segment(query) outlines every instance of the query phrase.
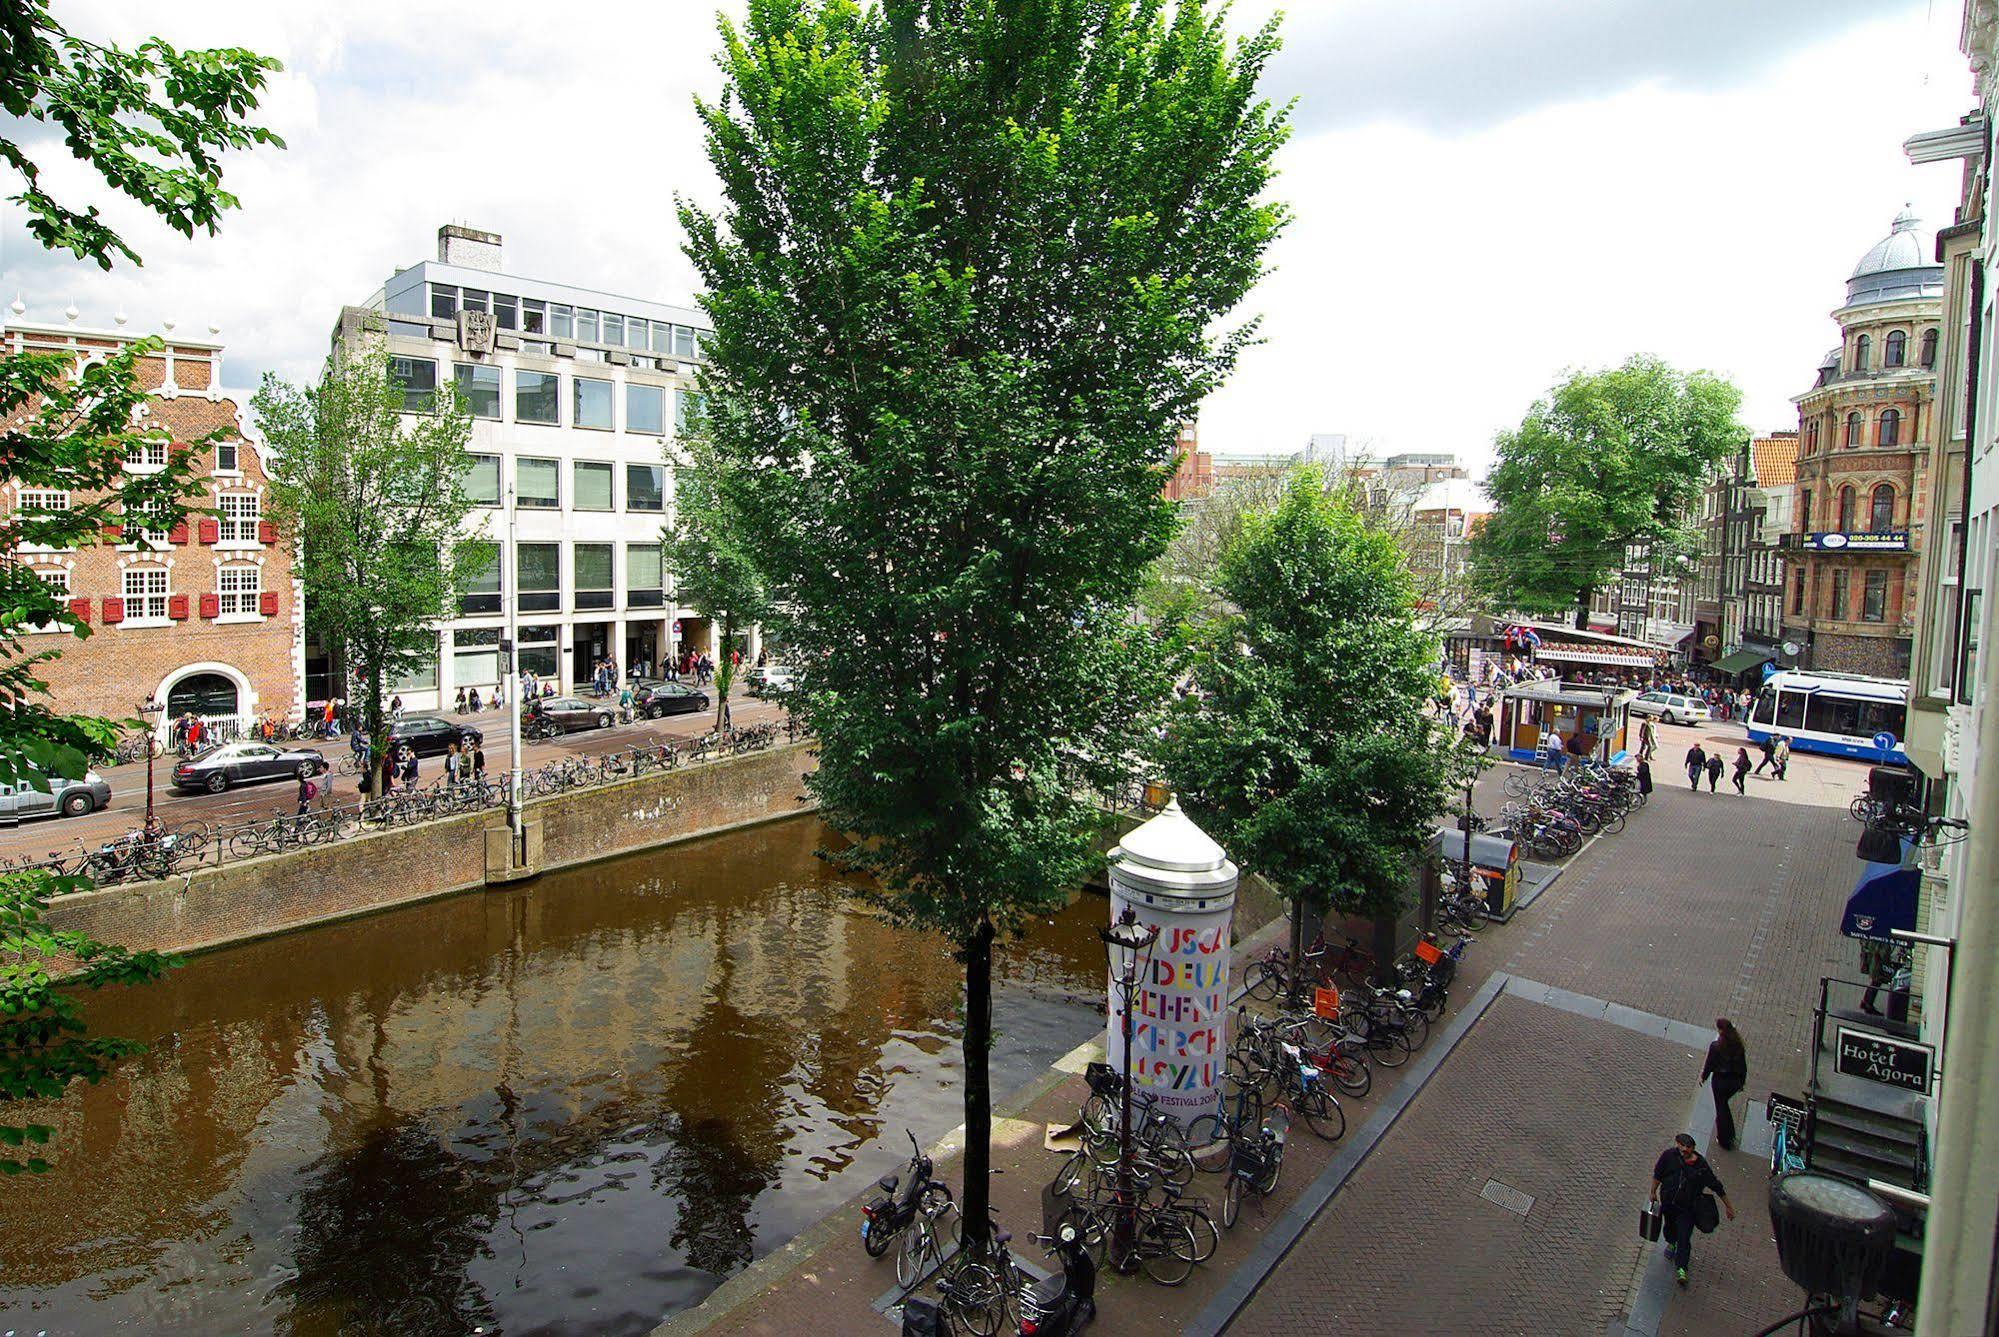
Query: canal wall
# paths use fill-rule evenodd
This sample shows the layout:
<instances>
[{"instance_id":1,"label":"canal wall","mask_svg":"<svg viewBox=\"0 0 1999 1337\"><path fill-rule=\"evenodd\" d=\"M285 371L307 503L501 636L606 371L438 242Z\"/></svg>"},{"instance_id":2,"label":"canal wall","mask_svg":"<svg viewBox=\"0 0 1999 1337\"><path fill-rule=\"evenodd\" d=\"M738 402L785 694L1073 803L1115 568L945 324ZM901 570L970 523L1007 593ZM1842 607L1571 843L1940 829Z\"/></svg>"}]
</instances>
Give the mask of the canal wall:
<instances>
[{"instance_id":1,"label":"canal wall","mask_svg":"<svg viewBox=\"0 0 1999 1337\"><path fill-rule=\"evenodd\" d=\"M47 908L48 925L135 949L199 951L368 913L794 815L816 809L803 784L813 766L811 744L798 743L670 771L663 771L532 801L523 810L533 856L524 871L504 856L510 846L504 810L491 810L360 836L333 844L233 862L156 882L129 884L57 898Z\"/></svg>"}]
</instances>

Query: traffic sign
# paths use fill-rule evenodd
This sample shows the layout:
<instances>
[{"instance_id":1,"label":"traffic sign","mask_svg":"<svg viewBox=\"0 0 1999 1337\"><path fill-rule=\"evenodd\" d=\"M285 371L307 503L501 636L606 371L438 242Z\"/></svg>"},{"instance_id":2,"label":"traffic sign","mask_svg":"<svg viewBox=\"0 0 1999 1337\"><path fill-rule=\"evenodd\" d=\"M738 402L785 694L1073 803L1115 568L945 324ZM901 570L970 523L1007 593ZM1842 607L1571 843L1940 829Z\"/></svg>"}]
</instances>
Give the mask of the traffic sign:
<instances>
[{"instance_id":1,"label":"traffic sign","mask_svg":"<svg viewBox=\"0 0 1999 1337\"><path fill-rule=\"evenodd\" d=\"M678 636L682 633L682 620L675 618L672 623L672 631L673 635Z\"/></svg>"},{"instance_id":2,"label":"traffic sign","mask_svg":"<svg viewBox=\"0 0 1999 1337\"><path fill-rule=\"evenodd\" d=\"M1896 749L1898 740L1892 733L1884 731L1873 736L1872 743L1875 749L1883 753L1890 752Z\"/></svg>"}]
</instances>

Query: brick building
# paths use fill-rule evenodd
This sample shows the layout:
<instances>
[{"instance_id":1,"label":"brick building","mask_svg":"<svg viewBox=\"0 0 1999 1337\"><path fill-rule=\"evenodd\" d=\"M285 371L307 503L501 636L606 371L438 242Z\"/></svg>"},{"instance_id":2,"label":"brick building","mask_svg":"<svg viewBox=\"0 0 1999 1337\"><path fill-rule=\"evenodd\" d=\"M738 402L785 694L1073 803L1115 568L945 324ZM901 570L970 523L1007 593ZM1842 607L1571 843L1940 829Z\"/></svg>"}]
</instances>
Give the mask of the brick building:
<instances>
[{"instance_id":1,"label":"brick building","mask_svg":"<svg viewBox=\"0 0 1999 1337\"><path fill-rule=\"evenodd\" d=\"M1934 403L1944 270L1936 261L1932 236L1906 208L1893 222L1891 233L1866 252L1848 280L1847 302L1831 314L1841 327L1841 345L1827 354L1812 388L1796 399L1800 414L1796 512L1787 550L1790 588L1784 616L1784 640L1799 647L1792 659L1801 667L1898 678L1908 676L1918 600L1917 561L1924 543L1930 430Z\"/></svg>"},{"instance_id":2,"label":"brick building","mask_svg":"<svg viewBox=\"0 0 1999 1337\"><path fill-rule=\"evenodd\" d=\"M1208 496L1214 491L1215 479L1212 455L1200 449L1197 425L1190 420L1181 424L1175 445L1179 456L1175 472L1167 479L1163 489L1163 496L1170 501L1197 500Z\"/></svg>"},{"instance_id":3,"label":"brick building","mask_svg":"<svg viewBox=\"0 0 1999 1337\"><path fill-rule=\"evenodd\" d=\"M195 443L222 429L229 437L200 451L187 521L166 531L129 530L96 546L62 551L23 546L14 557L64 590L93 633L80 641L55 630L27 635L29 649L60 648L61 657L43 667L55 709L129 719L148 698L165 705L161 721L192 711L226 732L269 714L282 722L298 718L303 704L303 623L292 558L265 516L266 475L257 447L243 433L238 404L219 389L221 344L171 334L163 351L138 363L139 383L151 393L143 414L169 431L175 445ZM0 330L11 352L73 350L87 360L136 339L129 332L36 324L16 319ZM11 511L26 500L45 508L68 507L71 496L0 482L0 502ZM133 472L165 467L167 446L127 461Z\"/></svg>"}]
</instances>

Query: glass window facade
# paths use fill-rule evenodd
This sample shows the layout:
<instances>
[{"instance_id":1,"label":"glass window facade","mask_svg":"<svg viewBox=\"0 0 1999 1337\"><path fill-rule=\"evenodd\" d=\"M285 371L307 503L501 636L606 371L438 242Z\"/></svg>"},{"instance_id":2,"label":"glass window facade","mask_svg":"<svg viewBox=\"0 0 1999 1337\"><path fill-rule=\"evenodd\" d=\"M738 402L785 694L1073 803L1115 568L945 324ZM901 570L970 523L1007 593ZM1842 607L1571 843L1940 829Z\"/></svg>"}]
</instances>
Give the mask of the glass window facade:
<instances>
[{"instance_id":1,"label":"glass window facade","mask_svg":"<svg viewBox=\"0 0 1999 1337\"><path fill-rule=\"evenodd\" d=\"M515 374L515 419L521 423L555 424L559 423L559 378L556 374L523 370L517 370Z\"/></svg>"},{"instance_id":2,"label":"glass window facade","mask_svg":"<svg viewBox=\"0 0 1999 1337\"><path fill-rule=\"evenodd\" d=\"M633 543L626 546L627 574L627 606L634 608L659 607L663 605L663 566L661 545Z\"/></svg>"},{"instance_id":3,"label":"glass window facade","mask_svg":"<svg viewBox=\"0 0 1999 1337\"><path fill-rule=\"evenodd\" d=\"M501 591L501 551L496 548L487 564L469 577L459 600L461 615L473 616L502 612Z\"/></svg>"},{"instance_id":4,"label":"glass window facade","mask_svg":"<svg viewBox=\"0 0 1999 1337\"><path fill-rule=\"evenodd\" d=\"M456 383L473 417L494 420L501 419L502 373L500 368L486 365L456 364L454 370Z\"/></svg>"},{"instance_id":5,"label":"glass window facade","mask_svg":"<svg viewBox=\"0 0 1999 1337\"><path fill-rule=\"evenodd\" d=\"M608 511L614 508L614 466L607 462L577 461L574 465L574 489L572 506L577 510Z\"/></svg>"},{"instance_id":6,"label":"glass window facade","mask_svg":"<svg viewBox=\"0 0 1999 1337\"><path fill-rule=\"evenodd\" d=\"M560 509L560 465L558 460L521 457L517 461L517 502L521 508Z\"/></svg>"},{"instance_id":7,"label":"glass window facade","mask_svg":"<svg viewBox=\"0 0 1999 1337\"><path fill-rule=\"evenodd\" d=\"M573 549L574 585L574 606L579 610L604 609L613 606L614 577L613 544L579 543Z\"/></svg>"},{"instance_id":8,"label":"glass window facade","mask_svg":"<svg viewBox=\"0 0 1999 1337\"><path fill-rule=\"evenodd\" d=\"M402 388L404 411L415 413L432 411L437 387L438 366L435 360L393 356L390 361L391 375Z\"/></svg>"},{"instance_id":9,"label":"glass window facade","mask_svg":"<svg viewBox=\"0 0 1999 1337\"><path fill-rule=\"evenodd\" d=\"M627 511L664 512L663 493L664 467L659 465L626 464L626 507Z\"/></svg>"},{"instance_id":10,"label":"glass window facade","mask_svg":"<svg viewBox=\"0 0 1999 1337\"><path fill-rule=\"evenodd\" d=\"M614 426L613 382L580 377L573 378L573 412L572 425L578 428L609 430Z\"/></svg>"},{"instance_id":11,"label":"glass window facade","mask_svg":"<svg viewBox=\"0 0 1999 1337\"><path fill-rule=\"evenodd\" d=\"M501 461L499 456L467 453L463 481L467 495L477 504L490 506L499 504L501 484Z\"/></svg>"},{"instance_id":12,"label":"glass window facade","mask_svg":"<svg viewBox=\"0 0 1999 1337\"><path fill-rule=\"evenodd\" d=\"M522 543L517 546L517 588L520 608L524 611L552 611L560 608L560 545L556 543Z\"/></svg>"},{"instance_id":13,"label":"glass window facade","mask_svg":"<svg viewBox=\"0 0 1999 1337\"><path fill-rule=\"evenodd\" d=\"M628 383L626 389L626 428L628 432L658 435L664 434L664 390L660 387Z\"/></svg>"}]
</instances>

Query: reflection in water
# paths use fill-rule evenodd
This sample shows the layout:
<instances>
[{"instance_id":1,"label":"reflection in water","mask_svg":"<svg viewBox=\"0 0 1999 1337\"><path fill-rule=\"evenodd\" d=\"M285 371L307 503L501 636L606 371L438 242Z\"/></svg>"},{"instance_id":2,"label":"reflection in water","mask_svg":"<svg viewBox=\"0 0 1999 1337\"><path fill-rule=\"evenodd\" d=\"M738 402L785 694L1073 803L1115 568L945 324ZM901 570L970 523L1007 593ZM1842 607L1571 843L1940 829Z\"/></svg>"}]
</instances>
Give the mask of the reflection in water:
<instances>
[{"instance_id":1,"label":"reflection in water","mask_svg":"<svg viewBox=\"0 0 1999 1337\"><path fill-rule=\"evenodd\" d=\"M550 876L524 890L468 895L204 956L145 993L89 1000L96 1027L155 1041L149 1055L56 1108L56 1172L0 1185L0 1323L29 1331L471 1332L647 1331L899 1163L905 1124L927 1143L957 1122L958 969L939 940L897 930L855 907L812 853L828 833L804 819ZM1101 1025L1101 901L1085 898L1006 952L996 1013L995 1087L1019 1085Z\"/></svg>"}]
</instances>

